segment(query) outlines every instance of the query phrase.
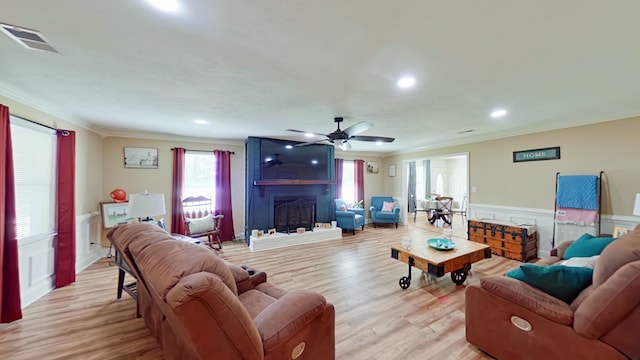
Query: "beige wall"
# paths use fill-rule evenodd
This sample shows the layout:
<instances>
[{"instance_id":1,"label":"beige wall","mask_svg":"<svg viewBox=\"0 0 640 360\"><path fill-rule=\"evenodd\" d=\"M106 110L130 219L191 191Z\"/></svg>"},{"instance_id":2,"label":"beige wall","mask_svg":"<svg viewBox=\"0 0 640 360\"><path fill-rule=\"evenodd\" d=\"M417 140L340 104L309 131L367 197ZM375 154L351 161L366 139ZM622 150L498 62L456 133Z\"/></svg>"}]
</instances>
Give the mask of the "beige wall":
<instances>
[{"instance_id":1,"label":"beige wall","mask_svg":"<svg viewBox=\"0 0 640 360\"><path fill-rule=\"evenodd\" d=\"M232 194L233 218L235 233L243 232L244 220L245 149L243 145L229 145L179 140L172 141L115 137L107 137L103 140L104 170L105 175L101 195L102 201L110 201L109 193L114 189L121 188L125 190L127 194L140 193L146 190L151 193L164 193L167 213L164 217L168 227L171 225L170 211L171 207L173 154L172 147L182 147L188 150L227 150L235 152L231 157L231 172ZM125 147L143 147L158 148L158 169L140 169L124 168L123 156Z\"/></svg>"},{"instance_id":2,"label":"beige wall","mask_svg":"<svg viewBox=\"0 0 640 360\"><path fill-rule=\"evenodd\" d=\"M102 140L99 134L40 111L36 109L7 98L0 96L0 104L8 106L11 114L17 116L51 127L76 131L76 169L75 180L76 186L75 211L77 215L83 214L94 211L99 211L99 205L103 179L102 152Z\"/></svg>"},{"instance_id":3,"label":"beige wall","mask_svg":"<svg viewBox=\"0 0 640 360\"><path fill-rule=\"evenodd\" d=\"M640 117L594 124L450 147L434 150L384 157L384 167L395 162L401 168L402 160L469 152L470 174L470 186L477 186L477 193L470 192L470 203L491 205L554 210L556 173L597 174L601 171L606 172L603 184L603 214L631 216L636 192L640 194L640 168L637 164L637 155L640 151ZM513 151L550 147L561 146L561 159L554 160L513 163L512 158ZM399 197L402 190L402 175L394 178L385 178L384 189Z\"/></svg>"}]
</instances>

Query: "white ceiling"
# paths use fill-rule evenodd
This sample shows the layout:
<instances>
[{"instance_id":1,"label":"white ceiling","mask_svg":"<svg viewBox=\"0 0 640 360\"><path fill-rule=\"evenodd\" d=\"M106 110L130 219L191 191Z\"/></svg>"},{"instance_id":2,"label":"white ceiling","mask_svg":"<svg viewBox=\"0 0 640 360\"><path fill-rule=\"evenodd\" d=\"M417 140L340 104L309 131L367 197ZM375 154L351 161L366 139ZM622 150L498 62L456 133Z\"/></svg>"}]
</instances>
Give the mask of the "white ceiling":
<instances>
[{"instance_id":1,"label":"white ceiling","mask_svg":"<svg viewBox=\"0 0 640 360\"><path fill-rule=\"evenodd\" d=\"M353 151L393 152L444 146L639 115L640 53L639 0L611 1L546 0L530 1L487 0L480 1L296 0L242 1L222 0L181 0L181 12L170 14L151 8L145 0L78 1L24 0L2 2L0 22L41 31L58 53L38 52L23 48L4 34L0 34L0 94L108 135L174 135L213 138L213 142L242 143L248 135L307 141L302 135L285 131L290 128L326 134L334 130L333 116L347 116L343 128L365 119L376 126L360 135L396 137L396 142L382 145L352 141ZM398 76L412 73L418 80L415 88L403 91L394 86ZM488 113L498 107L508 108L509 114L501 120L492 119ZM209 120L207 126L192 123L196 118Z\"/></svg>"}]
</instances>

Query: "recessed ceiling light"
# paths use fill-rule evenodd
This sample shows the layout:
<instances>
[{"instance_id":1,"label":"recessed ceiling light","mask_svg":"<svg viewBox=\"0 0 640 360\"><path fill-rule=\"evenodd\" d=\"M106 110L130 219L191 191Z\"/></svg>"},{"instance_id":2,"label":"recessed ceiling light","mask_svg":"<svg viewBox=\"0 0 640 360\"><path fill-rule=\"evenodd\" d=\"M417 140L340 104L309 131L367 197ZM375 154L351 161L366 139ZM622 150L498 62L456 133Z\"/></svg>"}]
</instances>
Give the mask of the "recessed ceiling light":
<instances>
[{"instance_id":1,"label":"recessed ceiling light","mask_svg":"<svg viewBox=\"0 0 640 360\"><path fill-rule=\"evenodd\" d=\"M507 114L507 110L503 109L498 109L491 112L490 116L494 118L499 118L504 116Z\"/></svg>"},{"instance_id":2,"label":"recessed ceiling light","mask_svg":"<svg viewBox=\"0 0 640 360\"><path fill-rule=\"evenodd\" d=\"M291 145L286 145L285 148L287 149L291 149L294 147Z\"/></svg>"},{"instance_id":3,"label":"recessed ceiling light","mask_svg":"<svg viewBox=\"0 0 640 360\"><path fill-rule=\"evenodd\" d=\"M150 4L159 9L163 11L170 12L174 12L178 11L180 6L177 0L147 0Z\"/></svg>"},{"instance_id":4,"label":"recessed ceiling light","mask_svg":"<svg viewBox=\"0 0 640 360\"><path fill-rule=\"evenodd\" d=\"M416 80L414 77L410 76L404 76L397 81L397 86L400 88L409 88L414 86L416 82Z\"/></svg>"},{"instance_id":5,"label":"recessed ceiling light","mask_svg":"<svg viewBox=\"0 0 640 360\"><path fill-rule=\"evenodd\" d=\"M310 138L314 136L314 134L310 133L305 133L305 136L308 138Z\"/></svg>"},{"instance_id":6,"label":"recessed ceiling light","mask_svg":"<svg viewBox=\"0 0 640 360\"><path fill-rule=\"evenodd\" d=\"M208 123L208 121L200 119L197 119L193 121L197 124L199 124L203 125Z\"/></svg>"}]
</instances>

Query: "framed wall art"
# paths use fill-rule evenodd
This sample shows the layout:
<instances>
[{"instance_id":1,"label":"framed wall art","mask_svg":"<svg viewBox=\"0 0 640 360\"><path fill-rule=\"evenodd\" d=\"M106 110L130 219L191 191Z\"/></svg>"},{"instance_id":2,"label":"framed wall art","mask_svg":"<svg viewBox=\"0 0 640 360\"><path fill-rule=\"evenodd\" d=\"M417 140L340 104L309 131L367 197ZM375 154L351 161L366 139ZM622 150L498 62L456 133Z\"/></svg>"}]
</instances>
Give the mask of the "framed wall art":
<instances>
[{"instance_id":1,"label":"framed wall art","mask_svg":"<svg viewBox=\"0 0 640 360\"><path fill-rule=\"evenodd\" d=\"M136 222L134 218L128 215L128 202L123 202L117 203L116 201L111 203L101 203L101 208L103 224L103 228L107 229L118 225L131 223Z\"/></svg>"},{"instance_id":2,"label":"framed wall art","mask_svg":"<svg viewBox=\"0 0 640 360\"><path fill-rule=\"evenodd\" d=\"M124 150L124 167L129 168L158 169L158 148L125 147Z\"/></svg>"},{"instance_id":3,"label":"framed wall art","mask_svg":"<svg viewBox=\"0 0 640 360\"><path fill-rule=\"evenodd\" d=\"M513 162L523 162L532 161L549 160L560 159L560 147L551 147L549 148L545 148L529 150L517 151L513 151Z\"/></svg>"},{"instance_id":4,"label":"framed wall art","mask_svg":"<svg viewBox=\"0 0 640 360\"><path fill-rule=\"evenodd\" d=\"M375 174L379 173L379 166L377 161L369 161L367 162L366 163L366 168L368 173L372 173Z\"/></svg>"}]
</instances>

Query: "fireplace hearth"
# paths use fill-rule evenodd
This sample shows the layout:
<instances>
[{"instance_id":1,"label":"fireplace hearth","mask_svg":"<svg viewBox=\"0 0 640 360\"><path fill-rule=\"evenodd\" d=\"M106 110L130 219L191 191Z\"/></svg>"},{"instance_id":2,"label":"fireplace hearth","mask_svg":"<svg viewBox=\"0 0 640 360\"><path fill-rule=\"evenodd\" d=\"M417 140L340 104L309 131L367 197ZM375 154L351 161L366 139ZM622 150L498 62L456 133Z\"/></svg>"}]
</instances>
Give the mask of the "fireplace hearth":
<instances>
[{"instance_id":1,"label":"fireplace hearth","mask_svg":"<svg viewBox=\"0 0 640 360\"><path fill-rule=\"evenodd\" d=\"M297 228L303 228L312 231L316 220L316 201L315 196L306 196L304 197L279 197L274 199L274 225L277 232L288 233L296 232Z\"/></svg>"}]
</instances>

